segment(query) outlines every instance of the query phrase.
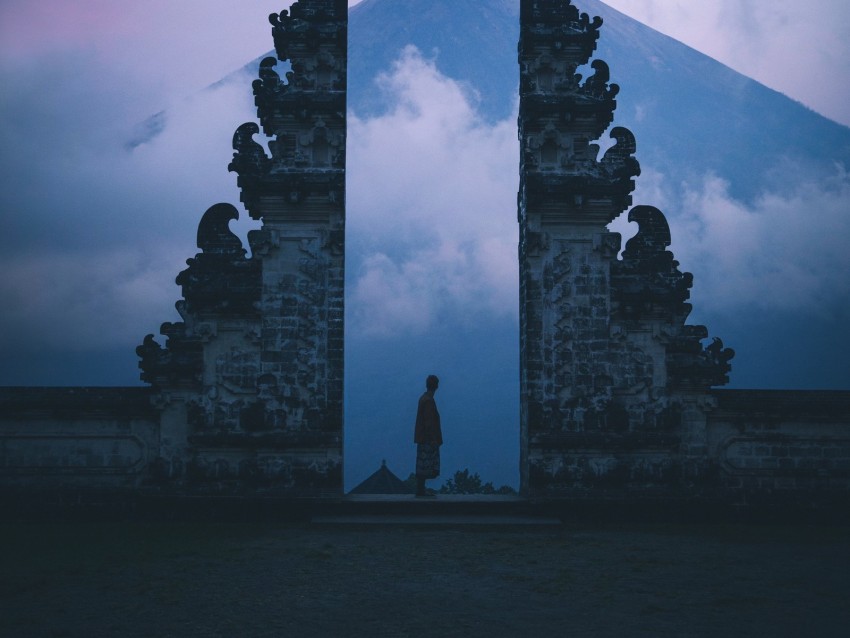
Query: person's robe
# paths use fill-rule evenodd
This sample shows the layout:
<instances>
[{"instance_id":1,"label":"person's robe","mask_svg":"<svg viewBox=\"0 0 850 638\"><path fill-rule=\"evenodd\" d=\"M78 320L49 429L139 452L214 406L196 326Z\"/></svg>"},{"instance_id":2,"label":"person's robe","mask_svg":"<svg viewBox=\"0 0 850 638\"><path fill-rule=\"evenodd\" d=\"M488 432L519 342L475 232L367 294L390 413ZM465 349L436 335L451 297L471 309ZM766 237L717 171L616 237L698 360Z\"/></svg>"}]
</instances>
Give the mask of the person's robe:
<instances>
[{"instance_id":1,"label":"person's robe","mask_svg":"<svg viewBox=\"0 0 850 638\"><path fill-rule=\"evenodd\" d=\"M426 391L419 399L414 436L414 443L421 444L441 445L443 442L441 430L440 416L433 395Z\"/></svg>"}]
</instances>

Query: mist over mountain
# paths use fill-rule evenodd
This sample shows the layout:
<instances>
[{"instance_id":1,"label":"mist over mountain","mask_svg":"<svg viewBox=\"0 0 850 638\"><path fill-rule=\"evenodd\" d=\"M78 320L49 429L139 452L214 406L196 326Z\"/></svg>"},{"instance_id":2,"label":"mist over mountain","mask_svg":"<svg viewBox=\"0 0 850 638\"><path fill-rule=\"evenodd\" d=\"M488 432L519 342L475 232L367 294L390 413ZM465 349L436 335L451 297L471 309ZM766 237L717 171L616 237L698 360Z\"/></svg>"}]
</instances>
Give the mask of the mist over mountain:
<instances>
[{"instance_id":1,"label":"mist over mountain","mask_svg":"<svg viewBox=\"0 0 850 638\"><path fill-rule=\"evenodd\" d=\"M850 163L850 130L682 44L639 23L596 0L575 3L584 11L605 19L595 57L609 62L612 82L621 85L614 125L627 126L635 133L643 172L633 201L661 206L671 222L676 257L695 274L693 323L702 323L739 353L733 362L732 387L850 388L844 325L850 317L850 289L846 277L850 264L841 253L849 232L850 194L846 170ZM360 117L375 117L395 107L375 78L387 73L400 51L412 44L445 76L457 80L482 119L488 123L511 122L516 115L518 72L515 47L519 35L518 2L366 1L351 11L349 108ZM485 365L478 366L478 392L498 394L497 405L508 411L516 405L516 334L513 323L504 322L460 339L471 359L500 359L506 368L494 378L482 376ZM350 351L370 378L386 378L375 360L391 360L396 341L371 343L370 354L387 349L385 356L370 360ZM621 220L612 225L627 238L635 231ZM351 394L368 396L369 390L354 379ZM502 420L489 415L475 420L487 426ZM493 338L475 338L483 332ZM800 303L782 301L797 297Z\"/></svg>"},{"instance_id":2,"label":"mist over mountain","mask_svg":"<svg viewBox=\"0 0 850 638\"><path fill-rule=\"evenodd\" d=\"M675 252L685 268L695 270L695 317L739 349L732 381L737 386L848 387L850 378L843 363L846 346L824 345L829 334L838 343L848 311L848 287L841 272L824 275L833 288L820 290L808 308L776 307L761 302L760 295L789 295L800 279L821 278L815 261L822 258L824 271L847 264L846 259L831 263L833 241L814 233L809 244L801 241L795 255L775 226L788 223L788 201L795 200L808 225L847 229L847 168L850 164L850 129L825 118L797 102L628 17L597 0L576 2L582 10L605 19L595 57L609 62L612 81L621 86L614 124L628 127L635 133L644 177L639 179L634 201L661 206L672 221ZM515 48L519 33L517 2L460 3L449 0L414 0L406 2L368 0L351 11L350 109L359 114L373 114L389 108L374 78L386 70L403 46L412 44L445 75L459 81L469 92L482 118L492 122L513 118L518 76ZM706 296L699 294L708 274L684 258L692 255L709 268L717 265L708 241L698 249L677 231L684 223L705 225L693 208L707 206L713 199L719 207L738 206L743 217L757 218L765 233L760 237L728 237L748 243L758 252L790 251L781 258L810 271L796 278L774 265L747 258L738 264L742 269L759 268L774 281L771 287L748 286L752 298L734 298L742 306L716 304L710 297L730 293L716 280ZM630 235L624 224L615 224L615 229ZM727 276L736 275L731 264Z\"/></svg>"},{"instance_id":3,"label":"mist over mountain","mask_svg":"<svg viewBox=\"0 0 850 638\"><path fill-rule=\"evenodd\" d=\"M443 476L466 466L497 484L517 482L519 389L516 192L520 149L516 138L518 3L513 0L365 0L350 10L346 342L346 483L349 488L377 469L382 458L404 479L413 464L412 426L416 402L428 373L442 378L437 398L444 424ZM692 323L703 323L735 351L730 387L850 389L850 350L844 329L850 319L850 257L844 245L850 234L850 130L594 0L578 0L579 9L604 18L596 56L610 64L611 81L621 86L613 125L634 131L641 168L633 203L657 205L670 220L674 255L694 277ZM124 137L114 156L76 143L84 169L73 174L55 158L56 191L19 194L7 207L24 212L1 243L9 309L2 321L3 349L16 363L0 371L5 384L138 384L134 347L162 322L178 320L172 306L180 293L173 280L194 249L195 229L205 208L219 201L238 202L235 175L227 173L232 133L241 122L256 120L251 84L263 55L186 102L155 116ZM55 232L38 240L47 248L62 239L60 268L36 250L27 260L16 256L21 239L49 225ZM7 147L25 148L32 166L45 161L31 144L6 139ZM637 230L623 216L611 226L626 239ZM232 227L241 236L258 225L244 214ZM51 140L71 134L58 122ZM51 208L66 213L59 221L46 217Z\"/></svg>"}]
</instances>

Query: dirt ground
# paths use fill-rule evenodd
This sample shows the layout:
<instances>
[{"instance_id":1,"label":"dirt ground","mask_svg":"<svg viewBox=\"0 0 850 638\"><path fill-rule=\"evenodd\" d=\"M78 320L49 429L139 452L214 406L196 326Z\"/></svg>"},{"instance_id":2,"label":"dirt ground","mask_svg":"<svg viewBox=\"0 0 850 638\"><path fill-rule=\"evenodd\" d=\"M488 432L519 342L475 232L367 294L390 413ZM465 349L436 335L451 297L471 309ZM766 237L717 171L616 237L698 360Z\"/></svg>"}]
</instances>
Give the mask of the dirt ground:
<instances>
[{"instance_id":1,"label":"dirt ground","mask_svg":"<svg viewBox=\"0 0 850 638\"><path fill-rule=\"evenodd\" d=\"M368 637L443 636L654 636L823 636L850 636L850 532L847 528L721 525L699 526L637 525L527 527L274 524L148 523L63 524L0 523L0 635L7 637L46 636L233 636Z\"/></svg>"}]
</instances>

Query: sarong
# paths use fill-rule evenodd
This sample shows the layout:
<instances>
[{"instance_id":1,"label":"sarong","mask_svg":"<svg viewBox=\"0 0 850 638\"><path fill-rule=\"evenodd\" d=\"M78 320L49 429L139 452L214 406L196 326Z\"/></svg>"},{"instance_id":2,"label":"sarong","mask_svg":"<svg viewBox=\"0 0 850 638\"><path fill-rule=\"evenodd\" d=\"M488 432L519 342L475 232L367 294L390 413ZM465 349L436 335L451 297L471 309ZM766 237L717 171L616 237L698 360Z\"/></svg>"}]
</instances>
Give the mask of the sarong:
<instances>
[{"instance_id":1,"label":"sarong","mask_svg":"<svg viewBox=\"0 0 850 638\"><path fill-rule=\"evenodd\" d=\"M438 477L440 472L440 446L432 444L420 444L417 446L416 467L416 476L420 478L431 479Z\"/></svg>"}]
</instances>

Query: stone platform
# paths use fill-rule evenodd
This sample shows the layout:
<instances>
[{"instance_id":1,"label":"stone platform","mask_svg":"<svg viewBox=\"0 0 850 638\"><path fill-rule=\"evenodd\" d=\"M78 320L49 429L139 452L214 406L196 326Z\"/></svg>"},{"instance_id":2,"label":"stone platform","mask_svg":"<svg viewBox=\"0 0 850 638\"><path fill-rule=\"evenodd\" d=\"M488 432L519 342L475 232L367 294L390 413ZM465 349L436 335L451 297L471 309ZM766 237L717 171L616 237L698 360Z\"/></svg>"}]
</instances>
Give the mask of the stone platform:
<instances>
[{"instance_id":1,"label":"stone platform","mask_svg":"<svg viewBox=\"0 0 850 638\"><path fill-rule=\"evenodd\" d=\"M326 525L418 525L439 526L474 525L522 526L561 525L561 519L541 511L530 500L515 496L489 495L437 495L429 497L416 497L412 495L348 495L333 503L328 503L327 511L314 514L310 523Z\"/></svg>"},{"instance_id":2,"label":"stone platform","mask_svg":"<svg viewBox=\"0 0 850 638\"><path fill-rule=\"evenodd\" d=\"M135 522L279 523L345 527L392 525L419 526L537 526L652 523L693 524L730 523L763 523L850 524L850 512L844 507L817 507L811 503L800 503L790 506L781 501L733 505L721 499L691 499L673 495L659 495L651 500L635 495L606 493L558 498L541 499L495 495L438 495L432 498L417 498L412 495L347 495L335 497L291 498L255 495L182 495L146 492L86 492L49 490L24 492L0 490L0 508L8 522L42 521Z\"/></svg>"}]
</instances>

